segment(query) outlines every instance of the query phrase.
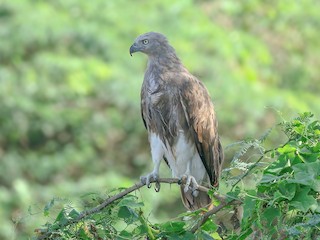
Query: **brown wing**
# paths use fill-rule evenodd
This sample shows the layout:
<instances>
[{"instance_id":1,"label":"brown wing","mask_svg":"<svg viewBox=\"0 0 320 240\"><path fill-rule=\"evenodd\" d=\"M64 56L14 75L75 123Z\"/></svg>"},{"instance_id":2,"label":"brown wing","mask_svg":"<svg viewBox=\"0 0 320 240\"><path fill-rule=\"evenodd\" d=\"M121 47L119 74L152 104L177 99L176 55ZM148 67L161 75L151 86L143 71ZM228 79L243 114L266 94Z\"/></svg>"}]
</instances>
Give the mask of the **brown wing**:
<instances>
[{"instance_id":1,"label":"brown wing","mask_svg":"<svg viewBox=\"0 0 320 240\"><path fill-rule=\"evenodd\" d=\"M190 77L187 81L185 81L180 89L180 101L186 121L186 126L182 126L185 132L190 131L191 137L194 141L198 152L210 179L210 183L214 186L218 186L218 182L221 170L223 159L223 152L217 131L217 122L214 110L214 108L207 90L201 82L194 77Z\"/></svg>"}]
</instances>

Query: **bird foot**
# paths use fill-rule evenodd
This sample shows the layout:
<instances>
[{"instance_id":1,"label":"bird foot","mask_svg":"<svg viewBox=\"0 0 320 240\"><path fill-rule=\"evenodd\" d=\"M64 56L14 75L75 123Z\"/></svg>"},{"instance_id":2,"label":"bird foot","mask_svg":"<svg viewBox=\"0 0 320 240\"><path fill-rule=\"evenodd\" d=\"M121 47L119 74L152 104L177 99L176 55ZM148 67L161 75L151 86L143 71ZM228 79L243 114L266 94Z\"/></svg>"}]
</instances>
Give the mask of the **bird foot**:
<instances>
[{"instance_id":1,"label":"bird foot","mask_svg":"<svg viewBox=\"0 0 320 240\"><path fill-rule=\"evenodd\" d=\"M141 183L144 184L149 188L151 187L151 182L154 181L155 181L155 191L158 192L160 191L160 184L157 180L159 179L159 174L155 172L152 172L150 173L145 176L141 176L140 179Z\"/></svg>"},{"instance_id":2,"label":"bird foot","mask_svg":"<svg viewBox=\"0 0 320 240\"><path fill-rule=\"evenodd\" d=\"M192 191L192 195L195 197L197 197L199 195L199 191L197 190L199 186L196 180L193 176L189 175L183 175L181 179L186 178L186 181L184 189L185 194L190 189Z\"/></svg>"}]
</instances>

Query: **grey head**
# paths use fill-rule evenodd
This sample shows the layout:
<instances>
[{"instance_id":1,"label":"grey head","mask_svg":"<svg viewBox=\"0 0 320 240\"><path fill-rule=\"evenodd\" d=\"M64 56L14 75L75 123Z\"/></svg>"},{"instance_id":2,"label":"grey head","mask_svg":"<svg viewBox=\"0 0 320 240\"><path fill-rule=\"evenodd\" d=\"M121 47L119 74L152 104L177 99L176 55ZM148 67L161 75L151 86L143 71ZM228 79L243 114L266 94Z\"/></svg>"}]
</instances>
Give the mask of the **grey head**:
<instances>
[{"instance_id":1,"label":"grey head","mask_svg":"<svg viewBox=\"0 0 320 240\"><path fill-rule=\"evenodd\" d=\"M134 42L130 48L130 55L132 56L133 53L137 52L141 52L146 54L149 56L160 54L165 52L169 50L173 50L171 46L169 44L167 39L163 34L155 32L149 32L141 35L136 38Z\"/></svg>"}]
</instances>

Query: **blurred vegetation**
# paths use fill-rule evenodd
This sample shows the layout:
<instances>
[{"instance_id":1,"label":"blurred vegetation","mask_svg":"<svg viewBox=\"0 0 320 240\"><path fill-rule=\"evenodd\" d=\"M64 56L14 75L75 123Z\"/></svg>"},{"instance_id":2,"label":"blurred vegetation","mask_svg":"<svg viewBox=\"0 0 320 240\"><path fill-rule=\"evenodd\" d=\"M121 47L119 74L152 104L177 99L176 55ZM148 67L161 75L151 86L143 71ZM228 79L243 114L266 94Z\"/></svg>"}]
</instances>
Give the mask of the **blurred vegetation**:
<instances>
[{"instance_id":1,"label":"blurred vegetation","mask_svg":"<svg viewBox=\"0 0 320 240\"><path fill-rule=\"evenodd\" d=\"M221 0L216 1L194 0L179 1L159 0L152 1L98 0L93 2L81 0L1 0L0 5L0 202L0 239L22 238L31 235L34 228L46 222L48 217L43 215L43 206L53 198L69 198L76 205L80 196L89 192L101 193L116 187L127 187L137 180L140 175L149 171L151 163L146 133L140 118L140 89L146 60L145 56L137 55L130 59L128 50L136 36L147 31L159 31L167 36L187 68L205 83L214 101L219 121L219 129L224 146L232 142L258 136L281 118L289 118L298 112L311 111L319 119L320 65L320 16L318 12L320 2L316 0L283 1L267 1L257 0L243 1ZM166 196L148 191L140 191L147 205L149 201L150 217L159 220L183 211L177 191L168 187ZM284 136L274 134L266 144L278 143ZM233 153L226 152L227 165ZM170 174L163 165L163 175Z\"/></svg>"}]
</instances>

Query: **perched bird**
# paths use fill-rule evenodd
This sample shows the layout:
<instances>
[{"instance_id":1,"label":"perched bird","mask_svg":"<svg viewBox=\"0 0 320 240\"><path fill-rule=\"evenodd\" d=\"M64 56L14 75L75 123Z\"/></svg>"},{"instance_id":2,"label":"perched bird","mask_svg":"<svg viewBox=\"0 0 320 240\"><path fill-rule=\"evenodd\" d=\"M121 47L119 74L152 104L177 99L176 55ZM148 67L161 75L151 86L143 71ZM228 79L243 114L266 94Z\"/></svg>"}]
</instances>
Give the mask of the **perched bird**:
<instances>
[{"instance_id":1,"label":"perched bird","mask_svg":"<svg viewBox=\"0 0 320 240\"><path fill-rule=\"evenodd\" d=\"M150 187L150 181L159 179L159 166L163 158L172 171L172 176L176 178L186 177L185 185L181 185L181 194L183 203L188 210L195 210L207 206L211 201L206 193L197 191L198 184L217 187L223 160L223 152L217 130L217 121L212 102L205 86L183 66L174 49L163 34L153 32L148 32L137 37L130 49L130 55L136 52L141 52L149 56L141 91L141 112L144 124L148 132L152 158L154 165L153 171L147 175L141 177L141 181Z\"/></svg>"}]
</instances>

